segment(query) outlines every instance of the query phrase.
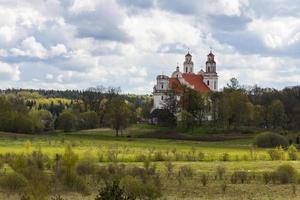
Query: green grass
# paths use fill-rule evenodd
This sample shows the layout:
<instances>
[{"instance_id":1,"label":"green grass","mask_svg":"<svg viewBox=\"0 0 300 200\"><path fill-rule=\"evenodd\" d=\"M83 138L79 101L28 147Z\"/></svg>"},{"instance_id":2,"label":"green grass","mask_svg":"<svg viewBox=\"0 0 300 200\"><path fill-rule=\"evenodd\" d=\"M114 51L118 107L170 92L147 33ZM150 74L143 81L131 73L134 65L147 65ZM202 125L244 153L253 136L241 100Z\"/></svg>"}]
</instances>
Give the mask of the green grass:
<instances>
[{"instance_id":1,"label":"green grass","mask_svg":"<svg viewBox=\"0 0 300 200\"><path fill-rule=\"evenodd\" d=\"M141 154L148 155L151 153L160 152L165 155L175 156L174 152L186 155L193 152L199 153L200 152L204 153L205 157L203 161L188 161L181 159L172 162L174 166L174 171L178 171L181 166L187 165L193 168L197 172L207 172L213 176L217 166L221 165L225 167L228 174L238 169L258 173L265 171L275 170L281 164L286 163L290 164L300 171L300 161L271 161L267 153L267 149L253 148L253 137L241 139L207 142L209 141L192 141L163 139L139 138L138 136L156 131L166 131L166 128L155 127L147 125L136 125L125 131L123 137L116 137L114 131L110 129L99 129L78 131L67 133L59 132L43 135L34 135L6 133L0 132L0 154L13 153L24 154L39 150L53 158L57 154L63 154L67 144L71 144L74 151L78 154L80 158L84 158L87 153L98 159L99 155L107 156L111 150L119 152L118 161L128 166L144 166L142 161L137 162L136 157ZM220 187L221 182L214 181L207 187L202 187L197 179L185 180L182 186L178 186L175 176L171 181L164 181L163 189L166 199L241 199L240 196L244 199L286 199L297 199L300 197L291 195L291 191L290 186L267 186L255 183L240 185L229 185L227 194L222 193ZM90 196L84 197L71 193L66 193L63 195L69 199L94 199ZM165 173L165 161L153 162L161 173ZM17 200L18 196L12 195L8 198L6 193L0 192L0 199L4 198L8 200ZM229 161L221 161L221 158L224 153L229 153ZM98 165L106 165L110 162L105 158ZM250 159L253 154L256 160Z\"/></svg>"}]
</instances>

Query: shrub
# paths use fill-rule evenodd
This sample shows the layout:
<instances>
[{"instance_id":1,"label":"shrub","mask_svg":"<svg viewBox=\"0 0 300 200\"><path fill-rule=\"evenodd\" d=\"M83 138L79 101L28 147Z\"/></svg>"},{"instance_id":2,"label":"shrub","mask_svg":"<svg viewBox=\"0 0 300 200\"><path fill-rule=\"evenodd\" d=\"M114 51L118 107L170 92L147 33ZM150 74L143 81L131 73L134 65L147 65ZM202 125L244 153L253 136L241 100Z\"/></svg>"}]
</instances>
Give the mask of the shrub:
<instances>
[{"instance_id":1,"label":"shrub","mask_svg":"<svg viewBox=\"0 0 300 200\"><path fill-rule=\"evenodd\" d=\"M282 147L281 146L277 147L278 148L268 150L268 153L272 161L273 160L284 160L285 156L285 153Z\"/></svg>"},{"instance_id":2,"label":"shrub","mask_svg":"<svg viewBox=\"0 0 300 200\"><path fill-rule=\"evenodd\" d=\"M96 167L96 163L94 159L92 158L86 158L78 162L76 167L76 171L78 175L90 175L95 173Z\"/></svg>"},{"instance_id":3,"label":"shrub","mask_svg":"<svg viewBox=\"0 0 300 200\"><path fill-rule=\"evenodd\" d=\"M0 187L3 189L14 192L19 191L24 188L27 184L27 180L26 179L23 175L16 173L10 173L5 175L0 178Z\"/></svg>"},{"instance_id":4,"label":"shrub","mask_svg":"<svg viewBox=\"0 0 300 200\"><path fill-rule=\"evenodd\" d=\"M142 181L141 179L136 177L127 176L122 179L121 184L123 187L125 194L131 199L156 199L160 197L161 195L160 184L156 184L154 180L153 179L149 180L146 182Z\"/></svg>"},{"instance_id":5,"label":"shrub","mask_svg":"<svg viewBox=\"0 0 300 200\"><path fill-rule=\"evenodd\" d=\"M279 166L274 173L277 181L282 184L293 183L297 180L298 176L298 173L295 168L290 165L286 164Z\"/></svg>"},{"instance_id":6,"label":"shrub","mask_svg":"<svg viewBox=\"0 0 300 200\"><path fill-rule=\"evenodd\" d=\"M165 159L163 153L161 151L157 151L154 153L154 157L153 160L156 161L164 161Z\"/></svg>"},{"instance_id":7,"label":"shrub","mask_svg":"<svg viewBox=\"0 0 300 200\"><path fill-rule=\"evenodd\" d=\"M194 173L194 171L190 166L184 165L186 166L181 166L179 171L178 174L179 176L188 177L193 177Z\"/></svg>"},{"instance_id":8,"label":"shrub","mask_svg":"<svg viewBox=\"0 0 300 200\"><path fill-rule=\"evenodd\" d=\"M259 134L255 139L255 142L258 147L268 148L273 147L281 146L285 147L288 146L288 142L286 138L284 136L274 133L268 132L267 132Z\"/></svg>"},{"instance_id":9,"label":"shrub","mask_svg":"<svg viewBox=\"0 0 300 200\"><path fill-rule=\"evenodd\" d=\"M51 200L65 200L59 195L57 195L53 197L52 196Z\"/></svg>"},{"instance_id":10,"label":"shrub","mask_svg":"<svg viewBox=\"0 0 300 200\"><path fill-rule=\"evenodd\" d=\"M200 180L203 186L206 186L208 182L209 178L209 175L204 173L202 174L201 175Z\"/></svg>"},{"instance_id":11,"label":"shrub","mask_svg":"<svg viewBox=\"0 0 300 200\"><path fill-rule=\"evenodd\" d=\"M169 162L165 162L166 171L167 177L171 177L172 173L173 175L174 164L173 166L172 162L168 161Z\"/></svg>"},{"instance_id":12,"label":"shrub","mask_svg":"<svg viewBox=\"0 0 300 200\"><path fill-rule=\"evenodd\" d=\"M98 195L96 196L95 200L134 200L134 198L132 198L126 195L124 191L119 185L119 181L114 181L111 183L106 183L105 187L100 190Z\"/></svg>"},{"instance_id":13,"label":"shrub","mask_svg":"<svg viewBox=\"0 0 300 200\"><path fill-rule=\"evenodd\" d=\"M219 165L216 167L216 178L220 178L218 179L223 180L226 170L227 169L223 166Z\"/></svg>"},{"instance_id":14,"label":"shrub","mask_svg":"<svg viewBox=\"0 0 300 200\"><path fill-rule=\"evenodd\" d=\"M221 153L220 160L223 161L229 161L229 154L227 153L223 153L222 155Z\"/></svg>"},{"instance_id":15,"label":"shrub","mask_svg":"<svg viewBox=\"0 0 300 200\"><path fill-rule=\"evenodd\" d=\"M248 175L246 171L234 171L234 172L231 177L231 182L232 184L236 184L240 182L242 184L244 184L248 179Z\"/></svg>"},{"instance_id":16,"label":"shrub","mask_svg":"<svg viewBox=\"0 0 300 200\"><path fill-rule=\"evenodd\" d=\"M268 184L270 181L271 183L271 181L273 178L273 172L269 172L265 171L267 172L263 172L262 177L265 184Z\"/></svg>"},{"instance_id":17,"label":"shrub","mask_svg":"<svg viewBox=\"0 0 300 200\"><path fill-rule=\"evenodd\" d=\"M297 160L298 156L298 152L297 148L293 145L290 145L288 149L288 155L290 160Z\"/></svg>"}]
</instances>

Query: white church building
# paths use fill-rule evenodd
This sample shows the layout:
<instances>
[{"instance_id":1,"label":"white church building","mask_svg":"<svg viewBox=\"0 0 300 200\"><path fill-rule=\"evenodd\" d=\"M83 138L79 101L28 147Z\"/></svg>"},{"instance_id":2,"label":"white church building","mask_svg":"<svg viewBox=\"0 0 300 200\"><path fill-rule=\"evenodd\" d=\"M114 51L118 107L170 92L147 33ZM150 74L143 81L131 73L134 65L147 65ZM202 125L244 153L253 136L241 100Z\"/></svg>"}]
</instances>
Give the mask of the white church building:
<instances>
[{"instance_id":1,"label":"white church building","mask_svg":"<svg viewBox=\"0 0 300 200\"><path fill-rule=\"evenodd\" d=\"M153 93L154 103L152 111L158 109L162 109L164 105L164 101L172 91L176 93L176 90L179 90L180 86L186 86L191 88L201 93L207 93L213 91L218 91L218 75L216 69L215 55L214 55L211 50L207 57L205 72L202 68L198 73L194 73L194 63L192 59L192 55L188 52L185 56L185 60L183 64L183 68L181 72L178 65L175 70L170 77L165 75L158 75L156 79L156 84L153 89ZM180 99L180 95L176 96L178 102Z\"/></svg>"}]
</instances>

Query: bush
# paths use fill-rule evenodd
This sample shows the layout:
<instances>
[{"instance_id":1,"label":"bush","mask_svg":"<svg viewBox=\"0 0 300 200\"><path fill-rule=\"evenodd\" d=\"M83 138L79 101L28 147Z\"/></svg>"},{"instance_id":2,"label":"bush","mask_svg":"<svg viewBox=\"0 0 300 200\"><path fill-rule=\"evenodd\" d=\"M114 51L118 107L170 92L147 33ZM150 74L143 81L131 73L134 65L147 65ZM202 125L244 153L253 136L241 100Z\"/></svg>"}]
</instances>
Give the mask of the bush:
<instances>
[{"instance_id":1,"label":"bush","mask_svg":"<svg viewBox=\"0 0 300 200\"><path fill-rule=\"evenodd\" d=\"M172 162L168 161L166 163L165 161L166 173L168 178L171 177L172 173L173 175L174 164L173 166Z\"/></svg>"},{"instance_id":2,"label":"bush","mask_svg":"<svg viewBox=\"0 0 300 200\"><path fill-rule=\"evenodd\" d=\"M121 184L122 185L126 195L127 196L131 199L156 199L160 197L161 195L161 191L158 183L157 185L153 179L149 180L146 182L142 181L140 178L129 176L127 176L122 179Z\"/></svg>"},{"instance_id":3,"label":"bush","mask_svg":"<svg viewBox=\"0 0 300 200\"><path fill-rule=\"evenodd\" d=\"M220 178L218 179L223 180L226 170L227 169L223 166L219 165L216 167L216 178Z\"/></svg>"},{"instance_id":4,"label":"bush","mask_svg":"<svg viewBox=\"0 0 300 200\"><path fill-rule=\"evenodd\" d=\"M240 183L243 184L248 180L248 173L245 171L234 171L234 172L231 177L231 183L234 184Z\"/></svg>"},{"instance_id":5,"label":"bush","mask_svg":"<svg viewBox=\"0 0 300 200\"><path fill-rule=\"evenodd\" d=\"M209 175L204 173L200 175L202 176L201 177L200 180L203 186L206 186L208 182L209 178Z\"/></svg>"},{"instance_id":6,"label":"bush","mask_svg":"<svg viewBox=\"0 0 300 200\"><path fill-rule=\"evenodd\" d=\"M288 146L288 142L286 138L285 137L278 134L269 132L259 134L255 139L255 142L258 147L269 148L278 147L276 146L281 146L285 147Z\"/></svg>"},{"instance_id":7,"label":"bush","mask_svg":"<svg viewBox=\"0 0 300 200\"><path fill-rule=\"evenodd\" d=\"M194 173L194 170L189 166L184 165L186 166L181 166L179 171L178 174L179 176L188 177L193 177Z\"/></svg>"},{"instance_id":8,"label":"bush","mask_svg":"<svg viewBox=\"0 0 300 200\"><path fill-rule=\"evenodd\" d=\"M278 148L268 150L268 153L272 161L273 160L284 160L285 156L285 153L282 147L281 146L277 147Z\"/></svg>"},{"instance_id":9,"label":"bush","mask_svg":"<svg viewBox=\"0 0 300 200\"><path fill-rule=\"evenodd\" d=\"M19 191L24 188L27 184L27 181L25 177L24 176L17 173L10 173L5 175L0 178L0 187L3 189L14 192Z\"/></svg>"},{"instance_id":10,"label":"bush","mask_svg":"<svg viewBox=\"0 0 300 200\"><path fill-rule=\"evenodd\" d=\"M134 200L134 198L132 198L126 195L124 191L119 185L119 181L114 181L111 183L106 183L105 187L100 190L98 195L96 196L95 200Z\"/></svg>"},{"instance_id":11,"label":"bush","mask_svg":"<svg viewBox=\"0 0 300 200\"><path fill-rule=\"evenodd\" d=\"M298 156L298 152L297 148L293 145L292 145L288 148L288 152L289 160L297 160Z\"/></svg>"},{"instance_id":12,"label":"bush","mask_svg":"<svg viewBox=\"0 0 300 200\"><path fill-rule=\"evenodd\" d=\"M295 168L290 165L286 164L279 166L274 173L275 177L278 182L282 184L293 183L297 180L298 176L298 173Z\"/></svg>"},{"instance_id":13,"label":"bush","mask_svg":"<svg viewBox=\"0 0 300 200\"><path fill-rule=\"evenodd\" d=\"M267 172L263 172L262 177L265 184L266 184L270 183L273 178L273 172L269 172L265 171Z\"/></svg>"},{"instance_id":14,"label":"bush","mask_svg":"<svg viewBox=\"0 0 300 200\"><path fill-rule=\"evenodd\" d=\"M227 153L223 153L222 155L221 153L220 160L223 161L229 161L229 154Z\"/></svg>"},{"instance_id":15,"label":"bush","mask_svg":"<svg viewBox=\"0 0 300 200\"><path fill-rule=\"evenodd\" d=\"M76 171L78 175L91 175L95 173L96 169L96 164L95 160L94 160L91 158L87 158L85 159L84 159L78 162L76 167Z\"/></svg>"}]
</instances>

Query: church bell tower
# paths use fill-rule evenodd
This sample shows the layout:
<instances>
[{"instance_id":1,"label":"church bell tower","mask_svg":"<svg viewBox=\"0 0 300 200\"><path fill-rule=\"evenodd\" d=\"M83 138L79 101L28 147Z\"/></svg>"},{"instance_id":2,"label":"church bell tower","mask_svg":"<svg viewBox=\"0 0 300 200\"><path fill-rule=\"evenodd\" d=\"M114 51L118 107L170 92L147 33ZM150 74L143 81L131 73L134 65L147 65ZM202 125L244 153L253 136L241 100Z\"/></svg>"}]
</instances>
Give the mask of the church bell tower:
<instances>
[{"instance_id":1,"label":"church bell tower","mask_svg":"<svg viewBox=\"0 0 300 200\"><path fill-rule=\"evenodd\" d=\"M185 56L185 60L183 64L183 73L193 73L193 71L194 63L193 63L191 54L188 52Z\"/></svg>"}]
</instances>

